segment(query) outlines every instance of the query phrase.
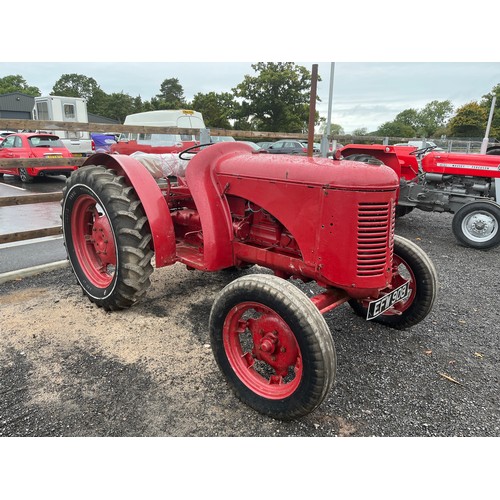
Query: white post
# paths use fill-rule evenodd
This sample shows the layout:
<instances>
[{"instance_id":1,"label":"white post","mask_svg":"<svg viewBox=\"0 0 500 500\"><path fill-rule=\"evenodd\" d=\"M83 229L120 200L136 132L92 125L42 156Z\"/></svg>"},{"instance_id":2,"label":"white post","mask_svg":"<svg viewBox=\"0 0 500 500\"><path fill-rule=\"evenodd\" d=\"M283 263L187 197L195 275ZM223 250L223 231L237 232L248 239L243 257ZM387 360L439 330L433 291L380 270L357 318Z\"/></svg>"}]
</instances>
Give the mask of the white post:
<instances>
[{"instance_id":1,"label":"white post","mask_svg":"<svg viewBox=\"0 0 500 500\"><path fill-rule=\"evenodd\" d=\"M321 147L321 157L327 157L328 153L328 138L330 134L331 128L331 120L332 100L333 90L334 72L335 64L333 61L331 64L330 76L329 89L328 114L327 112L327 123L325 132L322 138Z\"/></svg>"},{"instance_id":2,"label":"white post","mask_svg":"<svg viewBox=\"0 0 500 500\"><path fill-rule=\"evenodd\" d=\"M487 149L489 140L489 133L493 116L496 100L496 95L494 95L492 101L489 117L486 129L485 136L482 142L480 153L481 154L486 154Z\"/></svg>"}]
</instances>

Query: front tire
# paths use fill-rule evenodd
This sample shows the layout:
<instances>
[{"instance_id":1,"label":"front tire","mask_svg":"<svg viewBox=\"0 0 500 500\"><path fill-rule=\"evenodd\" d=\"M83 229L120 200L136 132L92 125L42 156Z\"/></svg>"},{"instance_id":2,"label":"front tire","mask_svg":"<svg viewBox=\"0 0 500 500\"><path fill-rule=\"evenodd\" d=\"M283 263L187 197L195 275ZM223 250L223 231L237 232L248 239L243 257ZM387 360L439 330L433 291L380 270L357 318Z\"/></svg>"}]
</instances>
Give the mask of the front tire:
<instances>
[{"instance_id":1,"label":"front tire","mask_svg":"<svg viewBox=\"0 0 500 500\"><path fill-rule=\"evenodd\" d=\"M211 345L217 363L235 395L243 402L262 414L281 420L289 420L301 417L311 412L321 404L333 385L336 367L336 356L332 337L325 320L309 298L289 282L272 275L248 275L237 279L225 287L214 301L209 320Z\"/></svg>"},{"instance_id":2,"label":"front tire","mask_svg":"<svg viewBox=\"0 0 500 500\"><path fill-rule=\"evenodd\" d=\"M410 280L410 293L407 298L393 305L391 309L372 320L399 330L411 327L423 320L431 312L437 293L437 275L434 265L425 252L412 242L396 234L394 243L393 262L393 276L390 288L383 291L382 295L386 294L402 285L405 281ZM367 318L369 299L360 300L350 299L349 304L357 315Z\"/></svg>"},{"instance_id":3,"label":"front tire","mask_svg":"<svg viewBox=\"0 0 500 500\"><path fill-rule=\"evenodd\" d=\"M486 250L500 245L500 206L491 202L471 202L460 208L455 214L452 221L452 230L458 242L465 246L477 249Z\"/></svg>"},{"instance_id":4,"label":"front tire","mask_svg":"<svg viewBox=\"0 0 500 500\"><path fill-rule=\"evenodd\" d=\"M126 309L137 302L146 292L150 285L149 278L153 270L152 264L151 235L142 206L133 188L125 184L125 178L101 166L88 166L77 170L67 181L63 190L62 211L62 227L68 258L79 283L90 300L106 310Z\"/></svg>"}]
</instances>

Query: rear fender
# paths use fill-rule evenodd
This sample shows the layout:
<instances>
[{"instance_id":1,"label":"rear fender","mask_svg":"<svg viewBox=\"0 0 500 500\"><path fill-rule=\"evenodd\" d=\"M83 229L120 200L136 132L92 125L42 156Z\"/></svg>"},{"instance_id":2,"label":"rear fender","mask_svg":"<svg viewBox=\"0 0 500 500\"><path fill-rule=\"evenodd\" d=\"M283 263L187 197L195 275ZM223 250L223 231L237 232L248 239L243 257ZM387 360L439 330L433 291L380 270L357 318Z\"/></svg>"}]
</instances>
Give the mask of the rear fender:
<instances>
[{"instance_id":1,"label":"rear fender","mask_svg":"<svg viewBox=\"0 0 500 500\"><path fill-rule=\"evenodd\" d=\"M155 261L156 267L162 267L176 262L176 253L175 236L173 223L167 203L159 187L152 176L142 164L133 158L125 155L111 155L103 153L91 155L84 163L82 167L90 165L101 165L116 172L126 178L128 183L133 187L143 206L151 231L155 255Z\"/></svg>"},{"instance_id":2,"label":"rear fender","mask_svg":"<svg viewBox=\"0 0 500 500\"><path fill-rule=\"evenodd\" d=\"M358 154L364 154L372 156L379 160L394 170L399 178L402 175L401 164L395 151L392 147L389 146L385 147L377 145L374 147L369 145L365 147L356 145L356 147L345 146L341 151L343 157L345 158L351 155Z\"/></svg>"},{"instance_id":3,"label":"rear fender","mask_svg":"<svg viewBox=\"0 0 500 500\"><path fill-rule=\"evenodd\" d=\"M191 159L186 170L186 181L200 216L203 233L204 255L204 268L210 271L230 267L234 262L232 242L233 238L233 232L231 212L224 192L225 188L219 189L214 172L217 165L223 158L244 152L251 153L252 149L247 144L236 142L221 142L203 150Z\"/></svg>"}]
</instances>

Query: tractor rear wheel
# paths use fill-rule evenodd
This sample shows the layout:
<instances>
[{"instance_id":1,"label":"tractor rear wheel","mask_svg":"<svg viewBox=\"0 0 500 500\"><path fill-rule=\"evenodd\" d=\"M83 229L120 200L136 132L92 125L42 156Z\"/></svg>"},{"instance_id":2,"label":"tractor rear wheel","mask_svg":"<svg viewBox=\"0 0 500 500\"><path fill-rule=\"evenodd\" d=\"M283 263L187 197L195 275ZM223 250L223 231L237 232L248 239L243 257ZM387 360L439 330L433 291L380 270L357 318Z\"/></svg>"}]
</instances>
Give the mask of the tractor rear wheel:
<instances>
[{"instance_id":1,"label":"tractor rear wheel","mask_svg":"<svg viewBox=\"0 0 500 500\"><path fill-rule=\"evenodd\" d=\"M385 165L382 161L371 155L358 153L359 154L353 154L348 156L344 158L344 160L361 162L374 165Z\"/></svg>"},{"instance_id":2,"label":"tractor rear wheel","mask_svg":"<svg viewBox=\"0 0 500 500\"><path fill-rule=\"evenodd\" d=\"M126 185L124 177L118 175L113 171L100 166L89 166L76 170L67 181L63 190L62 211L62 228L68 258L79 283L90 300L106 310L125 309L137 302L146 292L150 285L149 278L153 270L152 264L151 233L140 201L131 186Z\"/></svg>"},{"instance_id":3,"label":"tractor rear wheel","mask_svg":"<svg viewBox=\"0 0 500 500\"><path fill-rule=\"evenodd\" d=\"M409 295L401 301L397 302L388 310L372 320L396 329L404 329L412 326L423 320L431 312L437 293L437 275L434 265L425 252L412 242L396 234L394 243L393 264L393 275L391 287L384 291L384 295L389 293L409 281ZM357 315L367 318L369 299L360 300L352 299L348 302Z\"/></svg>"},{"instance_id":4,"label":"tractor rear wheel","mask_svg":"<svg viewBox=\"0 0 500 500\"><path fill-rule=\"evenodd\" d=\"M239 399L259 412L276 419L289 420L301 417L311 412L321 404L333 385L336 367L336 356L332 337L325 320L309 298L288 281L272 275L248 275L235 280L224 288L215 299L209 320L211 345L217 363L231 388Z\"/></svg>"},{"instance_id":5,"label":"tractor rear wheel","mask_svg":"<svg viewBox=\"0 0 500 500\"><path fill-rule=\"evenodd\" d=\"M500 206L491 202L471 202L460 208L455 214L452 221L452 230L457 240L465 246L485 250L495 247L500 244Z\"/></svg>"}]
</instances>

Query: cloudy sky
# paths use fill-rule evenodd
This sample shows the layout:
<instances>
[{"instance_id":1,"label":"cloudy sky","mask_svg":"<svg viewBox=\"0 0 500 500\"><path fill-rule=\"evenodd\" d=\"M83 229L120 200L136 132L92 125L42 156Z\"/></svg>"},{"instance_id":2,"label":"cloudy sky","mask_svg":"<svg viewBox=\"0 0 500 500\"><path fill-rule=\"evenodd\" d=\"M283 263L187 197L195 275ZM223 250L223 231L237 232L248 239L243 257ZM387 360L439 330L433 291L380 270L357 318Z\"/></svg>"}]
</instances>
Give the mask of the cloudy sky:
<instances>
[{"instance_id":1,"label":"cloudy sky","mask_svg":"<svg viewBox=\"0 0 500 500\"><path fill-rule=\"evenodd\" d=\"M406 108L420 109L432 100L450 100L455 107L478 100L500 82L500 56L494 36L497 30L491 8L496 2L476 0L474 12L469 10L459 17L454 17L463 11L423 0L411 9L391 0L374 5L359 0L357 11L338 6L333 10L284 9L262 0L253 0L251 10L226 0L200 4L194 1L192 9L169 18L167 9L157 16L150 0L141 1L142 10L127 11L112 5L88 0L85 12L77 9L79 18L68 16L68 3L53 0L54 4L47 16L50 21L40 32L40 17L23 19L23 36L19 38L15 24L2 23L2 31L12 31L6 39L15 41L11 48L1 51L0 76L19 74L46 95L62 74L75 73L93 77L105 93L122 92L147 100L159 92L160 84L167 78L178 78L188 101L198 92L229 92L248 75L255 75L250 64L260 61L292 61L310 68L317 62L322 81L318 83L318 110L322 116L327 117L331 62L335 62L333 83L332 122L340 124L347 133L363 126L371 132ZM77 18L82 29L72 29Z\"/></svg>"},{"instance_id":2,"label":"cloudy sky","mask_svg":"<svg viewBox=\"0 0 500 500\"><path fill-rule=\"evenodd\" d=\"M341 125L347 133L364 126L371 132L384 122L392 120L400 111L409 108L419 109L432 100L450 100L456 107L474 100L478 100L500 82L500 63L421 63L335 62L333 76L332 121ZM160 84L167 78L178 78L184 89L185 97L190 101L197 92L228 92L244 79L245 74L255 75L250 63L222 62L202 62L142 63L120 62L113 63L61 62L34 63L29 62L9 62L0 64L0 77L12 74L22 75L29 84L39 87L43 95L49 93L57 79L63 74L76 73L93 77L106 93L121 92L147 100L159 92ZM309 69L316 63L322 80L318 85L318 95L321 99L316 108L326 119L328 108L331 62L298 62Z\"/></svg>"}]
</instances>

